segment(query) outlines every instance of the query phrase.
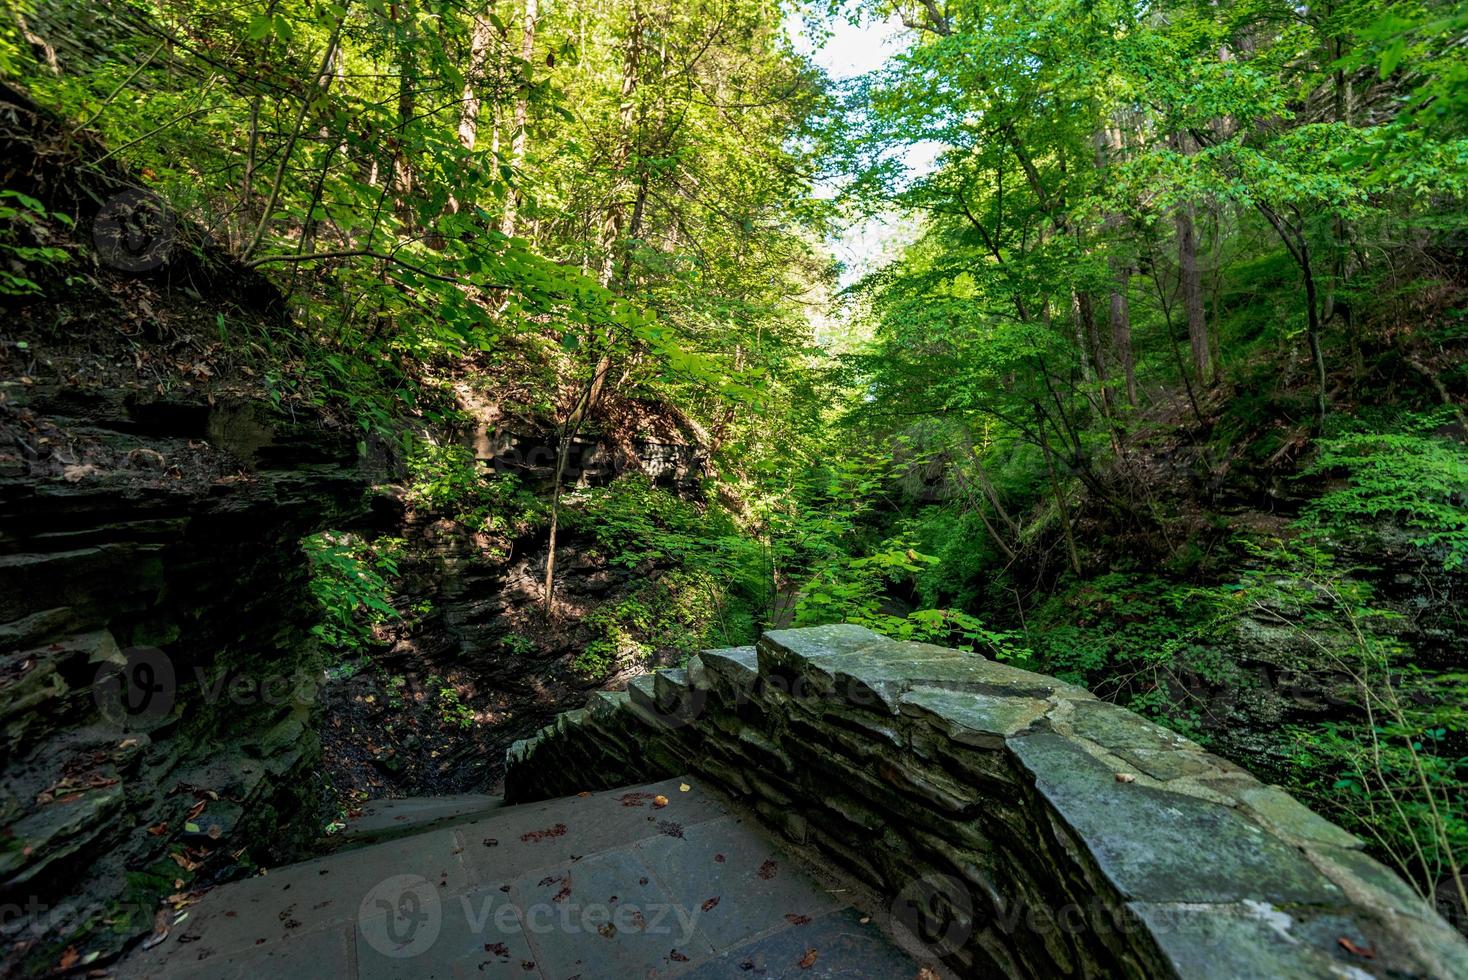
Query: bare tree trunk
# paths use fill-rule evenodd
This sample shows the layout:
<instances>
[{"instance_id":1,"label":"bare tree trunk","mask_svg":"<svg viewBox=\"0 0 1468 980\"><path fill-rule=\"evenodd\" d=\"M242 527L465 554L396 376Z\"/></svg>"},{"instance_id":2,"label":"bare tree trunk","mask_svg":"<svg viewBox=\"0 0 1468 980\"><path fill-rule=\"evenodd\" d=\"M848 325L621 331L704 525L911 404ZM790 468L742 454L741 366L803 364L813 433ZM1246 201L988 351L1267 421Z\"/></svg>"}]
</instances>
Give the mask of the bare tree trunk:
<instances>
[{"instance_id":1,"label":"bare tree trunk","mask_svg":"<svg viewBox=\"0 0 1468 980\"><path fill-rule=\"evenodd\" d=\"M1121 262L1114 262L1114 275L1116 282L1110 294L1109 321L1114 351L1124 376L1127 404L1134 408L1138 402L1134 360L1132 346L1128 291L1131 269Z\"/></svg>"},{"instance_id":2,"label":"bare tree trunk","mask_svg":"<svg viewBox=\"0 0 1468 980\"><path fill-rule=\"evenodd\" d=\"M492 3L483 13L475 15L471 36L471 52L469 69L466 73L462 99L461 115L458 133L461 144L467 149L472 150L476 144L488 58L494 35L493 25L489 18L493 8Z\"/></svg>"},{"instance_id":3,"label":"bare tree trunk","mask_svg":"<svg viewBox=\"0 0 1468 980\"><path fill-rule=\"evenodd\" d=\"M600 280L604 286L610 286L616 273L618 248L622 239L625 217L622 195L625 187L622 172L631 156L635 111L634 97L637 91L642 53L642 13L638 1L634 0L631 12L631 21L624 58L621 88L621 105L619 121L619 141L612 158L614 179L611 199L603 230L604 257Z\"/></svg>"},{"instance_id":4,"label":"bare tree trunk","mask_svg":"<svg viewBox=\"0 0 1468 980\"><path fill-rule=\"evenodd\" d=\"M415 51L416 30L413 21L414 12L410 6L398 8L407 20L400 31L397 66L398 73L398 124L394 147L393 190L396 201L396 212L405 225L411 228L414 223L414 211L410 200L416 189L416 175L408 144L410 132L416 112L417 98L416 85L417 63Z\"/></svg>"},{"instance_id":5,"label":"bare tree trunk","mask_svg":"<svg viewBox=\"0 0 1468 980\"><path fill-rule=\"evenodd\" d=\"M1090 348L1080 307L1079 293L1072 291L1071 306L1074 338L1079 355L1080 366L1083 379L1088 385L1095 380L1094 361L1090 354Z\"/></svg>"},{"instance_id":6,"label":"bare tree trunk","mask_svg":"<svg viewBox=\"0 0 1468 980\"><path fill-rule=\"evenodd\" d=\"M603 286L610 286L616 271L618 247L622 237L625 216L621 197L624 192L622 172L631 156L635 116L634 97L637 90L642 52L642 14L638 0L633 0L630 26L624 54L618 143L612 161L614 178L611 200L603 230L605 252L600 279ZM558 516L565 461L572 439L599 396L611 366L610 356L604 352L594 369L593 374L561 432L557 469L554 483L544 590L545 614L550 619L554 610L554 575L557 544Z\"/></svg>"},{"instance_id":7,"label":"bare tree trunk","mask_svg":"<svg viewBox=\"0 0 1468 980\"><path fill-rule=\"evenodd\" d=\"M538 14L538 0L525 0L523 11L523 25L520 54L525 75L522 80L514 111L511 152L517 176L524 163L528 140L528 108L531 67L530 63L533 56ZM517 188L512 184L507 191L501 230L507 237L515 234L518 200Z\"/></svg>"},{"instance_id":8,"label":"bare tree trunk","mask_svg":"<svg viewBox=\"0 0 1468 980\"><path fill-rule=\"evenodd\" d=\"M1083 573L1073 531L1069 511L1054 463L1053 456L1045 431L1045 419L1037 406L1035 412L1040 443L1053 493L1055 497L1061 521L1063 533L1072 570L1078 577Z\"/></svg>"},{"instance_id":9,"label":"bare tree trunk","mask_svg":"<svg viewBox=\"0 0 1468 980\"><path fill-rule=\"evenodd\" d=\"M1201 385L1210 385L1214 379L1207 322L1204 309L1202 284L1197 257L1197 244L1191 204L1178 209L1175 215L1180 275L1185 313L1193 359L1193 365Z\"/></svg>"},{"instance_id":10,"label":"bare tree trunk","mask_svg":"<svg viewBox=\"0 0 1468 980\"><path fill-rule=\"evenodd\" d=\"M1114 284L1110 292L1108 316L1112 345L1124 377L1126 399L1129 406L1136 407L1137 394L1132 345L1128 292L1132 271L1129 262L1113 252L1107 260ZM1099 169L1104 169L1112 155L1120 156L1124 145L1124 138L1118 121L1114 128L1103 128L1096 136L1096 164ZM1115 238L1122 219L1112 211L1103 215L1102 232Z\"/></svg>"},{"instance_id":11,"label":"bare tree trunk","mask_svg":"<svg viewBox=\"0 0 1468 980\"><path fill-rule=\"evenodd\" d=\"M1302 234L1300 245L1301 265L1304 281L1307 309L1307 337L1309 350L1316 377L1317 428L1323 429L1328 408L1327 401L1327 376L1321 341L1321 325L1317 302L1317 288L1311 265L1309 246Z\"/></svg>"}]
</instances>

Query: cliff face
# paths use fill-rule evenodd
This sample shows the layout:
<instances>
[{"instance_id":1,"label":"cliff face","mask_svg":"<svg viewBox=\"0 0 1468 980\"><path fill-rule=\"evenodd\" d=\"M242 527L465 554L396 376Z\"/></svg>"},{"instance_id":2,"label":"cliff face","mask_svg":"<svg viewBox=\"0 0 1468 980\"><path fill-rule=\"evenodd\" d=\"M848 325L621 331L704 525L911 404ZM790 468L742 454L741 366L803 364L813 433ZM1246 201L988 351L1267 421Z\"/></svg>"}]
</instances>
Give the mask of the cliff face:
<instances>
[{"instance_id":1,"label":"cliff face","mask_svg":"<svg viewBox=\"0 0 1468 980\"><path fill-rule=\"evenodd\" d=\"M318 826L316 764L320 749L309 723L321 672L309 633L311 606L301 536L359 519L364 488L353 440L310 420L283 418L259 403L113 387L78 387L9 381L0 386L0 806L0 901L20 914L6 917L8 968L55 965L67 945L90 933L93 950L150 928L159 900L257 862L285 857Z\"/></svg>"}]
</instances>

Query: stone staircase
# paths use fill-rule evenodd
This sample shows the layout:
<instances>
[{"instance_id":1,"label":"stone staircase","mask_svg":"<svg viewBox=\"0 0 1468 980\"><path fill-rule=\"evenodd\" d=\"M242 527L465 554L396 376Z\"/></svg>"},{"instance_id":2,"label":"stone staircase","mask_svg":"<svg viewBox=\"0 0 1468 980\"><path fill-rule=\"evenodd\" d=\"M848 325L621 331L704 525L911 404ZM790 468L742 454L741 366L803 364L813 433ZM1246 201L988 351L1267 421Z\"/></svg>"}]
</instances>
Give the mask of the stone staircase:
<instances>
[{"instance_id":1,"label":"stone staircase","mask_svg":"<svg viewBox=\"0 0 1468 980\"><path fill-rule=\"evenodd\" d=\"M806 860L792 845L772 838L741 810L690 776L661 782L516 806L483 796L377 802L346 830L344 850L218 888L172 916L167 937L151 948L137 950L119 965L119 977L222 979L270 976L328 978L542 978L556 980L650 977L915 977L920 967L878 928L884 917L860 912L863 890Z\"/></svg>"}]
</instances>

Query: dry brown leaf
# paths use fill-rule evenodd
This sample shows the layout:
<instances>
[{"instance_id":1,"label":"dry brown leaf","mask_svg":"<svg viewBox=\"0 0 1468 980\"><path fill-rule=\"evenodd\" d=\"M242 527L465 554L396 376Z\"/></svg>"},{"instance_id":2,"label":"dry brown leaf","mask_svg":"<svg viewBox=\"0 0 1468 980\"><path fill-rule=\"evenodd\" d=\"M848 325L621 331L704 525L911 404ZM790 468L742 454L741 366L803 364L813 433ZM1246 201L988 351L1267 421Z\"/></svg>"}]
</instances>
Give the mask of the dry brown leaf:
<instances>
[{"instance_id":1,"label":"dry brown leaf","mask_svg":"<svg viewBox=\"0 0 1468 980\"><path fill-rule=\"evenodd\" d=\"M816 948L808 948L804 956L799 960L797 965L802 969L809 969L817 962L819 954Z\"/></svg>"}]
</instances>

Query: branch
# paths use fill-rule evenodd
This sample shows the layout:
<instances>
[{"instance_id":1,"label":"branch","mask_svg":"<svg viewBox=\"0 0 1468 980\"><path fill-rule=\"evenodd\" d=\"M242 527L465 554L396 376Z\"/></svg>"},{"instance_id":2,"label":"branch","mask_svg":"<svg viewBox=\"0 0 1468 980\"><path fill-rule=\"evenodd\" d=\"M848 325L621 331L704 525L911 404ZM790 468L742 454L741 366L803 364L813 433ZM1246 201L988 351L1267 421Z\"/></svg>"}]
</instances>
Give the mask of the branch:
<instances>
[{"instance_id":1,"label":"branch","mask_svg":"<svg viewBox=\"0 0 1468 980\"><path fill-rule=\"evenodd\" d=\"M339 258L368 257L402 266L422 276L447 283L458 284L462 281L454 277L435 273L388 253L366 249L306 253L304 254L287 254L263 256L243 263L245 268L254 269L266 264L286 262L290 263ZM480 284L492 288L510 288L501 284Z\"/></svg>"}]
</instances>

